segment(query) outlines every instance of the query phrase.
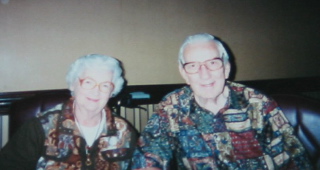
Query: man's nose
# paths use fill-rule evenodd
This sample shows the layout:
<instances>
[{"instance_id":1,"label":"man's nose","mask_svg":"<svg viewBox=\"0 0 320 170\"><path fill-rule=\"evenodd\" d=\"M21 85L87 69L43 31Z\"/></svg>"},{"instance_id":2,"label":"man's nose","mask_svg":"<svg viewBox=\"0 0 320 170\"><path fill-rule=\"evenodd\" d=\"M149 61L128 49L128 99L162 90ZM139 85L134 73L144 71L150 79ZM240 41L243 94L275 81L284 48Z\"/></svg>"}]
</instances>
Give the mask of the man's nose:
<instances>
[{"instance_id":1,"label":"man's nose","mask_svg":"<svg viewBox=\"0 0 320 170\"><path fill-rule=\"evenodd\" d=\"M205 64L201 64L199 68L199 73L201 78L204 79L211 77L210 76L210 71Z\"/></svg>"}]
</instances>

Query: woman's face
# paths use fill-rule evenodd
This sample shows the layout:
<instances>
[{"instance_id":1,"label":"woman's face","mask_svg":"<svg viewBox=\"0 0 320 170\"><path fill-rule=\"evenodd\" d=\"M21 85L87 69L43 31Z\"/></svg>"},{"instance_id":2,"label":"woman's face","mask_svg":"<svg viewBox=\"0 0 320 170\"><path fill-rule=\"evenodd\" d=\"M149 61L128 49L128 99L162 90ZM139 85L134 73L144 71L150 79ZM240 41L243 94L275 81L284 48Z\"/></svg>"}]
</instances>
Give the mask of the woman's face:
<instances>
[{"instance_id":1,"label":"woman's face","mask_svg":"<svg viewBox=\"0 0 320 170\"><path fill-rule=\"evenodd\" d=\"M75 106L77 110L79 109L84 112L95 114L96 113L100 113L107 103L111 95L114 88L112 83L113 76L113 72L105 69L86 69L83 73L70 89L70 90L74 92Z\"/></svg>"}]
</instances>

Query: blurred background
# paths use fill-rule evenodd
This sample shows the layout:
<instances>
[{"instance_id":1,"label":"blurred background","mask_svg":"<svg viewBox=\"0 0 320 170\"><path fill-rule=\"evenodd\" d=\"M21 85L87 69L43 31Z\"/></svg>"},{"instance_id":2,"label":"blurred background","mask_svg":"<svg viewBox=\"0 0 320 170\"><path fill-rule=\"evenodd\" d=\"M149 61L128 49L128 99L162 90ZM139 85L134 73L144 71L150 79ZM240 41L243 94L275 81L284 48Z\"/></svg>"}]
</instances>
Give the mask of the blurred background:
<instances>
[{"instance_id":1,"label":"blurred background","mask_svg":"<svg viewBox=\"0 0 320 170\"><path fill-rule=\"evenodd\" d=\"M177 59L179 47L183 41L188 35L205 32L215 35L225 42L233 56L236 67L235 71L234 80L256 80L303 77L320 76L319 62L320 58L320 5L319 1L281 0L243 0L239 1L235 0L128 0L92 0L88 1L78 0L1 0L0 9L0 92L6 92L66 88L65 77L69 65L77 58L86 54L95 53L110 55L122 61L126 72L126 78L129 85L170 84L183 83L183 79L179 76Z\"/></svg>"}]
</instances>

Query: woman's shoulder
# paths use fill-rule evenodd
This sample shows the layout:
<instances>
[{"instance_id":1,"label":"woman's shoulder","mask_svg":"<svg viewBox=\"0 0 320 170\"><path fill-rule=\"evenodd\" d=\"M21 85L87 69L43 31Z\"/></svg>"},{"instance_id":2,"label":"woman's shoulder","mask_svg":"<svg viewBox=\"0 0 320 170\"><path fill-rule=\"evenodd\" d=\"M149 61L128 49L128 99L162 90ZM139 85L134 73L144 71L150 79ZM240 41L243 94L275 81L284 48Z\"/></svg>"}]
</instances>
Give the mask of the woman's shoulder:
<instances>
[{"instance_id":1,"label":"woman's shoulder","mask_svg":"<svg viewBox=\"0 0 320 170\"><path fill-rule=\"evenodd\" d=\"M40 118L46 116L54 114L58 114L61 113L63 106L62 102L61 104L59 104L55 106L54 107L47 110L43 112L40 112L36 114L36 117Z\"/></svg>"},{"instance_id":2,"label":"woman's shoulder","mask_svg":"<svg viewBox=\"0 0 320 170\"><path fill-rule=\"evenodd\" d=\"M133 138L136 138L138 136L138 132L137 130L129 121L122 117L118 116L114 116L114 120L116 127L117 131L123 132L127 131L125 132L129 132L131 133Z\"/></svg>"},{"instance_id":3,"label":"woman's shoulder","mask_svg":"<svg viewBox=\"0 0 320 170\"><path fill-rule=\"evenodd\" d=\"M116 124L117 123L126 124L127 126L131 126L131 123L126 119L120 116L116 116L118 115L114 116L114 120Z\"/></svg>"}]
</instances>

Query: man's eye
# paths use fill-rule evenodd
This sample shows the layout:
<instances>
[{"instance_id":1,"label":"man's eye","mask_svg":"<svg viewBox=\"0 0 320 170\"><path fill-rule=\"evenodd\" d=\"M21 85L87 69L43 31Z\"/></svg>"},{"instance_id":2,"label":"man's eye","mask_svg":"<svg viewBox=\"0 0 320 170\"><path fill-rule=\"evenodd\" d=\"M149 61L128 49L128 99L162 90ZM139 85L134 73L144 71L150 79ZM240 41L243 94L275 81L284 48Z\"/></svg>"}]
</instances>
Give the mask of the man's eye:
<instances>
[{"instance_id":1,"label":"man's eye","mask_svg":"<svg viewBox=\"0 0 320 170\"><path fill-rule=\"evenodd\" d=\"M195 63L191 63L190 65L189 63L189 67L196 67L196 64Z\"/></svg>"},{"instance_id":2,"label":"man's eye","mask_svg":"<svg viewBox=\"0 0 320 170\"><path fill-rule=\"evenodd\" d=\"M208 63L211 65L215 65L216 63L217 62L213 60Z\"/></svg>"}]
</instances>

